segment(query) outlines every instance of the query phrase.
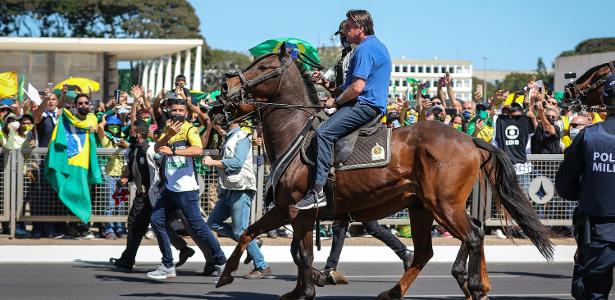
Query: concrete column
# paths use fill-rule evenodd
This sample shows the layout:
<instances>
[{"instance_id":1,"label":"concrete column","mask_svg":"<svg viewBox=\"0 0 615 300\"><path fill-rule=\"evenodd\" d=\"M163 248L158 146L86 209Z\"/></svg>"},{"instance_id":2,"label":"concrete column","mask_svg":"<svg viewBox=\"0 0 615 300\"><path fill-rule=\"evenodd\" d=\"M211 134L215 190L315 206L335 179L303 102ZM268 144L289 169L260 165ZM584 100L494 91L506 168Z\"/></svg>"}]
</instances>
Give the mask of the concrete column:
<instances>
[{"instance_id":1,"label":"concrete column","mask_svg":"<svg viewBox=\"0 0 615 300\"><path fill-rule=\"evenodd\" d=\"M192 51L188 50L186 52L186 58L184 64L183 74L186 78L186 83L185 87L190 89L191 87L191 52Z\"/></svg>"},{"instance_id":2,"label":"concrete column","mask_svg":"<svg viewBox=\"0 0 615 300\"><path fill-rule=\"evenodd\" d=\"M164 64L163 60L159 60L158 63L158 67L156 73L156 91L159 91L164 88L163 83L164 74L164 70L163 68Z\"/></svg>"},{"instance_id":3,"label":"concrete column","mask_svg":"<svg viewBox=\"0 0 615 300\"><path fill-rule=\"evenodd\" d=\"M174 73L173 78L175 78L179 75L181 74L181 52L177 52L176 57L176 59L174 67Z\"/></svg>"},{"instance_id":4,"label":"concrete column","mask_svg":"<svg viewBox=\"0 0 615 300\"><path fill-rule=\"evenodd\" d=\"M203 76L202 73L202 46L197 46L196 51L194 74L193 80L192 89L197 91L201 91L201 84Z\"/></svg>"},{"instance_id":5,"label":"concrete column","mask_svg":"<svg viewBox=\"0 0 615 300\"><path fill-rule=\"evenodd\" d=\"M159 92L159 90L156 90L155 84L156 68L156 62L154 61L152 61L149 67L148 88L152 91L153 97L157 97L156 96Z\"/></svg>"},{"instance_id":6,"label":"concrete column","mask_svg":"<svg viewBox=\"0 0 615 300\"><path fill-rule=\"evenodd\" d=\"M171 71L172 67L172 56L169 56L167 60L167 62L164 79L164 88L165 90L169 90L173 89L173 83L171 75L172 75Z\"/></svg>"},{"instance_id":7,"label":"concrete column","mask_svg":"<svg viewBox=\"0 0 615 300\"><path fill-rule=\"evenodd\" d=\"M142 80L141 85L145 94L144 96L146 96L149 88L149 84L148 80L149 74L149 65L146 63L144 63L142 76Z\"/></svg>"}]
</instances>

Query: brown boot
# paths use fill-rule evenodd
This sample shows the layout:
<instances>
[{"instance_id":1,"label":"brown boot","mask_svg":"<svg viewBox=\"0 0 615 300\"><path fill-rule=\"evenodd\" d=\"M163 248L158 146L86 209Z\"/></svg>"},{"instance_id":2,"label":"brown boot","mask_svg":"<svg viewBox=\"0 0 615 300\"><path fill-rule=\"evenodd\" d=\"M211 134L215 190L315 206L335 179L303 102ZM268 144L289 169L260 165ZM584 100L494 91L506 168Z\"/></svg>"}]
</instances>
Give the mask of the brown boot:
<instances>
[{"instance_id":1,"label":"brown boot","mask_svg":"<svg viewBox=\"0 0 615 300\"><path fill-rule=\"evenodd\" d=\"M272 276L272 272L270 268L268 267L264 269L255 269L252 271L243 276L244 279L260 279L267 278L271 276Z\"/></svg>"}]
</instances>

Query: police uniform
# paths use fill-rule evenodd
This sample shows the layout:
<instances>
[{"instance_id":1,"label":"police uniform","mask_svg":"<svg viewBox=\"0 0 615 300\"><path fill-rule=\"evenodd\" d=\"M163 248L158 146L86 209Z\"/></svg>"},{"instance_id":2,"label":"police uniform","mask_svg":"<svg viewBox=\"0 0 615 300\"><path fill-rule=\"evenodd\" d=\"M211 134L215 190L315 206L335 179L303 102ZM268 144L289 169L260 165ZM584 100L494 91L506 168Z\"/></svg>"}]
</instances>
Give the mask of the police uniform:
<instances>
[{"instance_id":1,"label":"police uniform","mask_svg":"<svg viewBox=\"0 0 615 300\"><path fill-rule=\"evenodd\" d=\"M578 200L578 205L575 211L573 222L575 227L575 236L578 248L575 257L572 284L572 294L575 299L607 299L613 283L613 268L615 264L615 120L615 114L610 114L604 122L587 127L579 133L565 153L564 160L561 164L556 177L556 189L563 198L571 200ZM603 97L615 97L615 75L608 77L605 87L613 86L612 90L606 88Z\"/></svg>"}]
</instances>

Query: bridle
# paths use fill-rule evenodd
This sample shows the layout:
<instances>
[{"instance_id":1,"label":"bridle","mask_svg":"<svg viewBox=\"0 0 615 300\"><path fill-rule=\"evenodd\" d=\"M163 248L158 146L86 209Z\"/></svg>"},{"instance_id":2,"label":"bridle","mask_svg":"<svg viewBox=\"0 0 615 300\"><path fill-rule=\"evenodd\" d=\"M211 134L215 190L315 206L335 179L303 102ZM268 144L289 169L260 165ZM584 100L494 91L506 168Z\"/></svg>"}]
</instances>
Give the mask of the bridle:
<instances>
[{"instance_id":1,"label":"bridle","mask_svg":"<svg viewBox=\"0 0 615 300\"><path fill-rule=\"evenodd\" d=\"M600 70L604 65L608 65L610 69L610 72L602 76L597 80L583 89L580 88L576 80L566 85L565 89L569 91L573 90L575 94L569 93L571 97L569 99L571 107L581 107L585 106L582 101L583 97L584 98L596 89L602 86L606 80L606 78L612 74L615 70L615 61L609 61L608 64L604 64L603 66L599 67ZM603 108L605 106L603 102L602 104Z\"/></svg>"},{"instance_id":2,"label":"bridle","mask_svg":"<svg viewBox=\"0 0 615 300\"><path fill-rule=\"evenodd\" d=\"M222 101L225 107L225 114L230 114L227 110L227 108L231 109L242 104L254 106L255 110L229 121L229 123L241 121L251 117L257 113L260 120L261 111L266 108L275 108L298 109L306 111L312 115L314 114L306 109L323 107L319 105L309 105L293 104L277 103L266 101L261 101L255 100L250 93L251 88L272 78L281 77L294 61L292 55L285 55L280 59L281 63L278 67L268 72L251 79L246 79L244 73L258 63L269 56L278 55L275 53L270 53L260 57L247 67L242 70L237 69L224 74L228 78L239 77L240 83L239 89L229 94L223 93ZM297 58L298 60L316 69L323 69L321 65L299 52ZM273 98L278 96L283 80L279 79L276 91Z\"/></svg>"}]
</instances>

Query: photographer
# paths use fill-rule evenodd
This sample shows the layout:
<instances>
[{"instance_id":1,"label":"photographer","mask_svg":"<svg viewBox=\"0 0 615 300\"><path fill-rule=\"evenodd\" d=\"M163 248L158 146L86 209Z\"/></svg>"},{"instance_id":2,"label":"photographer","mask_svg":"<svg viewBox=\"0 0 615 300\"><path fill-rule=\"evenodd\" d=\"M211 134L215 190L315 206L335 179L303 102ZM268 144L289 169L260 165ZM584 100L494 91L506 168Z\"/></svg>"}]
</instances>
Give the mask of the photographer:
<instances>
[{"instance_id":1,"label":"photographer","mask_svg":"<svg viewBox=\"0 0 615 300\"><path fill-rule=\"evenodd\" d=\"M549 105L545 100L545 96L541 93L537 92L531 99L530 104L530 109L528 112L528 116L532 121L536 133L532 137L531 143L532 153L535 154L561 154L562 150L560 145L560 141L562 134L560 127L556 123L559 113L553 108L547 106ZM536 109L538 116L532 111L532 107Z\"/></svg>"},{"instance_id":2,"label":"photographer","mask_svg":"<svg viewBox=\"0 0 615 300\"><path fill-rule=\"evenodd\" d=\"M489 112L489 104L482 102L476 104L476 116L469 121L467 125L467 133L472 136L480 138L484 140L489 143L491 143L493 139L494 135L494 125L492 121L492 117Z\"/></svg>"}]
</instances>

